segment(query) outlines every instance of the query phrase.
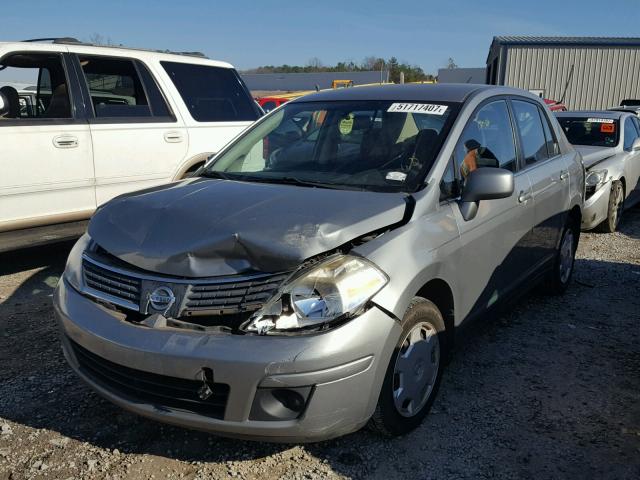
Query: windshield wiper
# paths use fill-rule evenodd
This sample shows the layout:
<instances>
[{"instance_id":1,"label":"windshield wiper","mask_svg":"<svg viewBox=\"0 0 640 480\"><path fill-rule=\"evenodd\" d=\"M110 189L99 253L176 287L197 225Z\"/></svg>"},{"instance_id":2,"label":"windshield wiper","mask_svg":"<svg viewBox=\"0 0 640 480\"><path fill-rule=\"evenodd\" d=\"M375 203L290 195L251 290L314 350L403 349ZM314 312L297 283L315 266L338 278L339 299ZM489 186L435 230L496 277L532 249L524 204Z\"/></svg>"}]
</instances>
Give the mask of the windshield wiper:
<instances>
[{"instance_id":1,"label":"windshield wiper","mask_svg":"<svg viewBox=\"0 0 640 480\"><path fill-rule=\"evenodd\" d=\"M227 180L231 179L230 176L222 172L218 171L208 170L206 170L200 174L201 177L212 178L222 179Z\"/></svg>"}]
</instances>

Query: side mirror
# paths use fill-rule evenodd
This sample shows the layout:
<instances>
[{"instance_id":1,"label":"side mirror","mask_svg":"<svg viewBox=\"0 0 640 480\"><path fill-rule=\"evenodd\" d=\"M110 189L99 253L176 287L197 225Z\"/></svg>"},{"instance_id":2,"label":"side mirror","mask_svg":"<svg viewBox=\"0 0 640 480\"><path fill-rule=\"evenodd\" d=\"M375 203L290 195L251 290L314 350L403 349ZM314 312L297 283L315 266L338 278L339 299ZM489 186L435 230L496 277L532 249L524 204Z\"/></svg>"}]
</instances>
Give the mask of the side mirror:
<instances>
[{"instance_id":1,"label":"side mirror","mask_svg":"<svg viewBox=\"0 0 640 480\"><path fill-rule=\"evenodd\" d=\"M477 215L478 201L505 198L510 197L514 191L514 177L512 172L508 170L500 168L485 167L472 171L468 176L460 199L459 206L463 218L467 221L472 219Z\"/></svg>"},{"instance_id":2,"label":"side mirror","mask_svg":"<svg viewBox=\"0 0 640 480\"><path fill-rule=\"evenodd\" d=\"M0 92L0 117L2 117L8 113L9 113L9 101L5 94L2 92Z\"/></svg>"},{"instance_id":3,"label":"side mirror","mask_svg":"<svg viewBox=\"0 0 640 480\"><path fill-rule=\"evenodd\" d=\"M640 149L640 138L636 138L633 142L631 147L631 151L639 151Z\"/></svg>"}]
</instances>

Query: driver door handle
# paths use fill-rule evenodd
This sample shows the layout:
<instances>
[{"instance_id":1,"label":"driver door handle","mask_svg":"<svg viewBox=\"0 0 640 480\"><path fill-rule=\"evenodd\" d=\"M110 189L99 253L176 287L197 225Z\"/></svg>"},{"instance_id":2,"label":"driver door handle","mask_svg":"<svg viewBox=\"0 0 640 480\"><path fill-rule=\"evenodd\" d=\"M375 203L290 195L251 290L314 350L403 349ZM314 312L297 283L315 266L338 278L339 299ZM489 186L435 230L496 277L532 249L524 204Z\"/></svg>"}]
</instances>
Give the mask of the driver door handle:
<instances>
[{"instance_id":1,"label":"driver door handle","mask_svg":"<svg viewBox=\"0 0 640 480\"><path fill-rule=\"evenodd\" d=\"M530 191L524 192L526 191L520 191L518 198L518 202L522 204L524 204L530 200L532 199L532 195Z\"/></svg>"},{"instance_id":2,"label":"driver door handle","mask_svg":"<svg viewBox=\"0 0 640 480\"><path fill-rule=\"evenodd\" d=\"M75 148L79 146L78 138L72 135L60 135L53 138L53 143L56 148L64 148L62 149L71 148Z\"/></svg>"}]
</instances>

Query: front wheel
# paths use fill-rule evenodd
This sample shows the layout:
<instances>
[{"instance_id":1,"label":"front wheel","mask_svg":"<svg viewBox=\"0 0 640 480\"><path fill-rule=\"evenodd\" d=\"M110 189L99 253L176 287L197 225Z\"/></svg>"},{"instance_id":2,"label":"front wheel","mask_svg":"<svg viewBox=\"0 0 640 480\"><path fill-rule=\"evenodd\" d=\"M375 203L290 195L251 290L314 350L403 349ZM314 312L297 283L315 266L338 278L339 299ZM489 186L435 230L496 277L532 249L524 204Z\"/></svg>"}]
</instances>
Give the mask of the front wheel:
<instances>
[{"instance_id":1,"label":"front wheel","mask_svg":"<svg viewBox=\"0 0 640 480\"><path fill-rule=\"evenodd\" d=\"M395 436L404 434L418 427L430 409L435 398L441 379L446 349L445 325L441 313L433 303L423 298L414 297L402 321L403 330L388 366L376 409L370 421L370 428L388 436Z\"/></svg>"},{"instance_id":2,"label":"front wheel","mask_svg":"<svg viewBox=\"0 0 640 480\"><path fill-rule=\"evenodd\" d=\"M615 232L620 222L624 208L624 187L620 181L615 181L612 183L608 205L607 218L599 225L598 229L603 232L607 233L611 233Z\"/></svg>"}]
</instances>

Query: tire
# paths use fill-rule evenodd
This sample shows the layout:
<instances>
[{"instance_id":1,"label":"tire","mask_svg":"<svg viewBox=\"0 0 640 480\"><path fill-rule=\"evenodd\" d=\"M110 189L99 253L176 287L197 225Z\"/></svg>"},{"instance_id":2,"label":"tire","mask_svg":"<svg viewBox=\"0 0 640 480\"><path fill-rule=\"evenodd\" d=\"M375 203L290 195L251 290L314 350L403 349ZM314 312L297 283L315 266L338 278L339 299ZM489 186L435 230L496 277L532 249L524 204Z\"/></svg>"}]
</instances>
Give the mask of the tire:
<instances>
[{"instance_id":1,"label":"tire","mask_svg":"<svg viewBox=\"0 0 640 480\"><path fill-rule=\"evenodd\" d=\"M548 275L543 285L543 291L549 295L560 295L565 293L571 281L574 269L575 257L580 232L576 222L569 218L565 226L557 252L552 271Z\"/></svg>"},{"instance_id":2,"label":"tire","mask_svg":"<svg viewBox=\"0 0 640 480\"><path fill-rule=\"evenodd\" d=\"M433 303L421 297L414 297L409 306L402 321L402 333L389 363L375 411L369 423L371 429L385 436L396 436L405 434L419 426L429 411L436 396L440 384L447 351L445 328L444 321L441 313ZM407 374L407 370L411 372L411 378ZM415 382L406 383L409 379Z\"/></svg>"},{"instance_id":3,"label":"tire","mask_svg":"<svg viewBox=\"0 0 640 480\"><path fill-rule=\"evenodd\" d=\"M608 203L607 218L596 228L600 231L606 233L611 233L615 232L620 222L624 208L624 187L621 181L614 181L612 184Z\"/></svg>"}]
</instances>

